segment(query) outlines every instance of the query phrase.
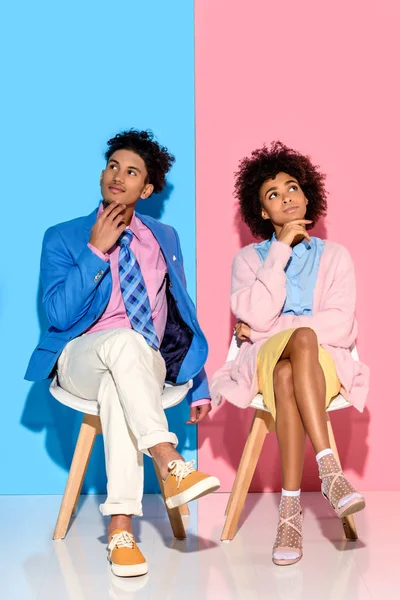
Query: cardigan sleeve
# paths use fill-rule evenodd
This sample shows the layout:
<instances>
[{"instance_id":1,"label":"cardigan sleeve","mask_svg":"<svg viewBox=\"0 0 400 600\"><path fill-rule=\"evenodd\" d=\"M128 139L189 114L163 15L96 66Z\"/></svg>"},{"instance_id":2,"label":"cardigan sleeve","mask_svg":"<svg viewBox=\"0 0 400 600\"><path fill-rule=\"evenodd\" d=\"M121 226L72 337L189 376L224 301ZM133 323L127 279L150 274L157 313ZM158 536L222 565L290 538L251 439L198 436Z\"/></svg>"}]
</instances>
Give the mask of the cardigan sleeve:
<instances>
[{"instance_id":1,"label":"cardigan sleeve","mask_svg":"<svg viewBox=\"0 0 400 600\"><path fill-rule=\"evenodd\" d=\"M248 324L254 330L268 332L277 322L286 299L286 279L285 268L293 250L286 244L277 241L272 243L265 261L258 269L251 265L247 256L240 251L234 259L232 269L231 304L232 311L238 319Z\"/></svg>"}]
</instances>

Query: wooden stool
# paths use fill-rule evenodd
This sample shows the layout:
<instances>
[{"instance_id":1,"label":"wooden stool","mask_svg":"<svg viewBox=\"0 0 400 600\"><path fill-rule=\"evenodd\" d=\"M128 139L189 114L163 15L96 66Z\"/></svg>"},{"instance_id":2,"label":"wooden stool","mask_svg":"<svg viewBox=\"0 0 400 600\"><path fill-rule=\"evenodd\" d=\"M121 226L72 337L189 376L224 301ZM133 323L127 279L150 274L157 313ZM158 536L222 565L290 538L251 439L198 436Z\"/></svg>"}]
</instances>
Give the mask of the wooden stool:
<instances>
[{"instance_id":1,"label":"wooden stool","mask_svg":"<svg viewBox=\"0 0 400 600\"><path fill-rule=\"evenodd\" d=\"M226 519L221 538L222 541L232 540L236 533L238 524L252 479L259 459L265 438L268 433L274 432L274 421L270 413L263 410L256 410L252 424L241 459L225 513ZM355 516L351 515L341 519L345 535L348 540L356 541L358 537L354 517ZM330 444L339 465L340 461L329 416L327 415Z\"/></svg>"},{"instance_id":2,"label":"wooden stool","mask_svg":"<svg viewBox=\"0 0 400 600\"><path fill-rule=\"evenodd\" d=\"M259 459L266 435L273 432L275 428L274 421L271 415L266 409L260 393L254 399L249 408L255 409L254 417L241 459L225 513L226 518L221 538L222 542L232 540L236 533L239 521L250 485ZM339 394L331 403L327 410L327 420L330 445L340 466L340 461L334 436L330 419L329 412L346 408L351 405ZM346 539L354 541L358 539L354 516L350 516L341 519ZM234 335L229 351L227 361L234 360L239 350L238 343ZM357 361L358 355L355 346L352 350L352 357Z\"/></svg>"},{"instance_id":3,"label":"wooden stool","mask_svg":"<svg viewBox=\"0 0 400 600\"><path fill-rule=\"evenodd\" d=\"M72 514L76 512L77 506L96 436L102 433L100 420L99 416L91 414L84 414L69 473L56 525L53 536L53 540L60 540L65 538ZM172 509L166 508L174 536L178 539L182 539L186 538L185 530L181 515L189 515L189 510L186 504L180 507ZM164 500L165 500L161 477L155 461L153 461L156 473Z\"/></svg>"}]
</instances>

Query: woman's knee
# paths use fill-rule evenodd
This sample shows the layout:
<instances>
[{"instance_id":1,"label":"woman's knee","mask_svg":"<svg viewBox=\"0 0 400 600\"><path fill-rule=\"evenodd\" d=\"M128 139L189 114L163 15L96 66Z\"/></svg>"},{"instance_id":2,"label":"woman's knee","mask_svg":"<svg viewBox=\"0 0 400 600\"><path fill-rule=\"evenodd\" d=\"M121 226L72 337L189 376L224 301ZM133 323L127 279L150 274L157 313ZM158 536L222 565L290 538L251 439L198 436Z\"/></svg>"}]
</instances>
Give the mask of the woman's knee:
<instances>
[{"instance_id":1,"label":"woman's knee","mask_svg":"<svg viewBox=\"0 0 400 600\"><path fill-rule=\"evenodd\" d=\"M276 365L274 370L273 379L274 389L282 390L286 392L286 393L293 390L293 385L292 368L291 364L289 360L280 360Z\"/></svg>"},{"instance_id":2,"label":"woman's knee","mask_svg":"<svg viewBox=\"0 0 400 600\"><path fill-rule=\"evenodd\" d=\"M306 350L314 349L318 347L318 339L316 334L314 330L308 327L302 327L295 330L292 335L290 342L292 347L297 349Z\"/></svg>"}]
</instances>

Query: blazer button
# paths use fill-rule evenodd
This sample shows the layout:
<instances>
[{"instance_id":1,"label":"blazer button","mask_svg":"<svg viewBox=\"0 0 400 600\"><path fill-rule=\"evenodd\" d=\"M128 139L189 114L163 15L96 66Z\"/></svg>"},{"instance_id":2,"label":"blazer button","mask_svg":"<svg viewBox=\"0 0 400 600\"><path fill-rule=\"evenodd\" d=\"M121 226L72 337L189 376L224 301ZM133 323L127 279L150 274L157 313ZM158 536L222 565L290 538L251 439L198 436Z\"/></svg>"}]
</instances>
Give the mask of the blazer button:
<instances>
[{"instance_id":1,"label":"blazer button","mask_svg":"<svg viewBox=\"0 0 400 600\"><path fill-rule=\"evenodd\" d=\"M100 280L104 273L104 270L99 270L95 277L94 278L94 282L96 283Z\"/></svg>"}]
</instances>

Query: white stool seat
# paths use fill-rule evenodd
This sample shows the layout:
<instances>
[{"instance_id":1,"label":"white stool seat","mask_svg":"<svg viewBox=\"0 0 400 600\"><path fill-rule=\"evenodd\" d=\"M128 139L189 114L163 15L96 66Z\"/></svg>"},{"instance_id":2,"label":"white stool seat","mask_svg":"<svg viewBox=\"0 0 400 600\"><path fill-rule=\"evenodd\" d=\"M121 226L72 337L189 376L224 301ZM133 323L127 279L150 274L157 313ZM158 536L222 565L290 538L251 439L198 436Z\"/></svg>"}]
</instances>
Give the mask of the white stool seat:
<instances>
[{"instance_id":1,"label":"white stool seat","mask_svg":"<svg viewBox=\"0 0 400 600\"><path fill-rule=\"evenodd\" d=\"M340 394L332 400L327 410L329 412L346 408L352 405ZM249 406L257 410L263 410L269 412L264 403L263 398L261 394L257 394Z\"/></svg>"},{"instance_id":2,"label":"white stool seat","mask_svg":"<svg viewBox=\"0 0 400 600\"><path fill-rule=\"evenodd\" d=\"M58 384L57 376L55 376L50 385L49 391L59 402L77 411L87 414L99 416L99 405L97 400L85 400L68 392L61 388ZM163 408L165 409L170 408L180 403L184 398L193 385L193 381L191 379L189 382L179 385L166 384L163 392L162 399Z\"/></svg>"}]
</instances>

